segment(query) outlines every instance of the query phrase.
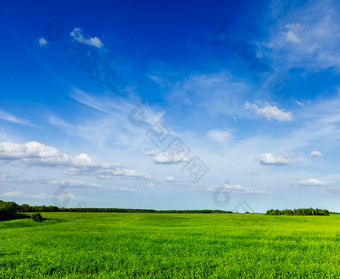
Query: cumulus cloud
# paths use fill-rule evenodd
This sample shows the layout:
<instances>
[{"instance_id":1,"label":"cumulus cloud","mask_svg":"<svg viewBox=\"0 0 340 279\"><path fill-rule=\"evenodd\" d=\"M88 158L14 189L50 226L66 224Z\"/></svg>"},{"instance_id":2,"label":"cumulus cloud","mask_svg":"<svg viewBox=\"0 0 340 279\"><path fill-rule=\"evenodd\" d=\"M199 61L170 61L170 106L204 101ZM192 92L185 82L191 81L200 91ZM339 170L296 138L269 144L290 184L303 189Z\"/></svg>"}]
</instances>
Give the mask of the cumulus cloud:
<instances>
[{"instance_id":1,"label":"cumulus cloud","mask_svg":"<svg viewBox=\"0 0 340 279\"><path fill-rule=\"evenodd\" d=\"M320 152L318 151L313 151L309 154L313 157L320 157L324 155Z\"/></svg>"},{"instance_id":2,"label":"cumulus cloud","mask_svg":"<svg viewBox=\"0 0 340 279\"><path fill-rule=\"evenodd\" d=\"M108 163L96 163L88 154L84 153L74 156L69 155L61 152L56 148L42 144L38 142L30 142L22 144L7 142L2 142L0 145L0 161L5 162L3 163L19 162L27 166L54 167L63 169L64 173L76 175L89 175L104 179L109 179L115 177L151 178L151 176L145 173L140 173L135 170L126 168L117 163L110 164Z\"/></svg>"},{"instance_id":3,"label":"cumulus cloud","mask_svg":"<svg viewBox=\"0 0 340 279\"><path fill-rule=\"evenodd\" d=\"M251 187L247 187L240 185L234 185L226 184L222 184L222 185L210 187L207 188L207 191L218 192L226 192L226 191L234 193L243 194L257 194L262 195L269 194L268 192L260 190L256 190Z\"/></svg>"},{"instance_id":4,"label":"cumulus cloud","mask_svg":"<svg viewBox=\"0 0 340 279\"><path fill-rule=\"evenodd\" d=\"M295 178L292 184L299 186L327 186L334 185L334 182L332 182L324 181L313 178L305 179L301 179Z\"/></svg>"},{"instance_id":5,"label":"cumulus cloud","mask_svg":"<svg viewBox=\"0 0 340 279\"><path fill-rule=\"evenodd\" d=\"M266 153L261 155L260 155L258 159L261 164L264 165L275 165L279 166L288 165L294 162L290 159L284 156L276 155L274 155L270 153Z\"/></svg>"},{"instance_id":6,"label":"cumulus cloud","mask_svg":"<svg viewBox=\"0 0 340 279\"><path fill-rule=\"evenodd\" d=\"M42 47L48 44L47 40L43 38L40 38L38 41L39 46Z\"/></svg>"},{"instance_id":7,"label":"cumulus cloud","mask_svg":"<svg viewBox=\"0 0 340 279\"><path fill-rule=\"evenodd\" d=\"M174 164L187 161L189 160L185 156L181 154L175 155L170 154L167 152L162 152L153 157L154 161L154 162L158 164Z\"/></svg>"},{"instance_id":8,"label":"cumulus cloud","mask_svg":"<svg viewBox=\"0 0 340 279\"><path fill-rule=\"evenodd\" d=\"M278 108L277 106L272 106L267 103L266 102L264 106L260 107L256 104L252 104L247 101L244 106L244 109L252 111L257 115L261 115L265 117L269 120L275 119L276 120L282 122L289 122L293 120L293 116L292 113L283 111Z\"/></svg>"},{"instance_id":9,"label":"cumulus cloud","mask_svg":"<svg viewBox=\"0 0 340 279\"><path fill-rule=\"evenodd\" d=\"M210 130L208 133L208 137L212 140L221 143L228 141L229 141L233 138L232 134L226 131L216 130Z\"/></svg>"},{"instance_id":10,"label":"cumulus cloud","mask_svg":"<svg viewBox=\"0 0 340 279\"><path fill-rule=\"evenodd\" d=\"M86 38L83 33L82 29L78 28L74 28L70 35L72 37L76 40L84 44L90 45L98 48L102 48L103 46L102 42L101 41L98 37L88 37Z\"/></svg>"},{"instance_id":11,"label":"cumulus cloud","mask_svg":"<svg viewBox=\"0 0 340 279\"><path fill-rule=\"evenodd\" d=\"M175 164L181 162L185 162L189 160L182 154L171 154L167 152L160 152L157 150L151 150L149 151L145 151L143 152L145 155L152 156L155 163L158 164Z\"/></svg>"}]
</instances>

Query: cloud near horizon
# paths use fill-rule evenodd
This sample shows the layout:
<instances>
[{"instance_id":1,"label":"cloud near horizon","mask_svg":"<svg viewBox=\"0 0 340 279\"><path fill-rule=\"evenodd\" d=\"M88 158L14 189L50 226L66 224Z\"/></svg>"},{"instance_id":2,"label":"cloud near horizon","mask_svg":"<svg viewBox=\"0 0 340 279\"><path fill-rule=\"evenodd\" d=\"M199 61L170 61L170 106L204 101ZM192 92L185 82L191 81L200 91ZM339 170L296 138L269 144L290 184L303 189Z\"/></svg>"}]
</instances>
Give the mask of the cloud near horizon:
<instances>
[{"instance_id":1,"label":"cloud near horizon","mask_svg":"<svg viewBox=\"0 0 340 279\"><path fill-rule=\"evenodd\" d=\"M26 166L55 167L62 169L66 174L88 175L103 179L109 179L115 177L131 177L149 179L152 177L148 174L140 173L135 170L123 167L118 163L96 163L88 154L84 153L74 156L63 153L53 147L42 144L38 142L29 142L22 144L7 142L2 142L0 145L0 160L4 163L10 163L16 161L21 163Z\"/></svg>"},{"instance_id":2,"label":"cloud near horizon","mask_svg":"<svg viewBox=\"0 0 340 279\"><path fill-rule=\"evenodd\" d=\"M261 195L265 195L269 194L268 192L260 190L256 190L251 187L248 187L250 188L240 185L234 185L226 184L222 184L222 185L210 187L207 188L207 191L214 192L224 192L228 191L232 193L239 194L248 194Z\"/></svg>"}]
</instances>

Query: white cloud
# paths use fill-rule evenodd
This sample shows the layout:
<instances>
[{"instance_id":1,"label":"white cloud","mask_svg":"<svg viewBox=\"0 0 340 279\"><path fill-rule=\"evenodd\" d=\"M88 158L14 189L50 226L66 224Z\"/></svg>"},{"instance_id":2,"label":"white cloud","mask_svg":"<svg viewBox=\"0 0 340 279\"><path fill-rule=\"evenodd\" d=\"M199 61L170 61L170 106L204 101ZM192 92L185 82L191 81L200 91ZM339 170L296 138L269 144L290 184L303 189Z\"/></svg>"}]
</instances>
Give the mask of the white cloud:
<instances>
[{"instance_id":1,"label":"white cloud","mask_svg":"<svg viewBox=\"0 0 340 279\"><path fill-rule=\"evenodd\" d=\"M48 183L55 185L64 185L68 187L88 187L101 188L102 186L100 184L94 183L85 182L80 180L52 180Z\"/></svg>"},{"instance_id":2,"label":"white cloud","mask_svg":"<svg viewBox=\"0 0 340 279\"><path fill-rule=\"evenodd\" d=\"M246 171L247 174L253 175L257 175L258 173L259 172L252 170Z\"/></svg>"},{"instance_id":3,"label":"white cloud","mask_svg":"<svg viewBox=\"0 0 340 279\"><path fill-rule=\"evenodd\" d=\"M234 193L243 194L261 194L259 195L269 194L268 192L260 190L255 190L251 187L247 187L240 185L234 185L226 184L222 184L222 185L210 187L207 188L208 191L217 192L226 192L226 191Z\"/></svg>"},{"instance_id":4,"label":"white cloud","mask_svg":"<svg viewBox=\"0 0 340 279\"><path fill-rule=\"evenodd\" d=\"M321 191L329 195L340 195L340 188L331 188L327 189L322 189Z\"/></svg>"},{"instance_id":5,"label":"white cloud","mask_svg":"<svg viewBox=\"0 0 340 279\"><path fill-rule=\"evenodd\" d=\"M82 43L93 46L99 48L103 47L103 45L101 41L98 37L91 37L85 38L85 37L82 30L79 28L74 28L70 35L72 37L76 40Z\"/></svg>"},{"instance_id":6,"label":"white cloud","mask_svg":"<svg viewBox=\"0 0 340 279\"><path fill-rule=\"evenodd\" d=\"M181 77L180 81L173 82L173 77L169 77L169 85L165 87L168 89L166 96L168 102L173 108L172 113L183 113L183 108L189 106L204 111L206 115L220 115L218 114L234 116L240 114L239 108L243 102L246 95L253 89L249 81L237 78L226 71L216 73L208 74L197 73L188 75L190 76ZM191 112L187 109L186 113L186 117L190 116ZM197 115L192 115L192 117L197 117ZM180 104L177 100L181 100Z\"/></svg>"},{"instance_id":7,"label":"white cloud","mask_svg":"<svg viewBox=\"0 0 340 279\"><path fill-rule=\"evenodd\" d=\"M134 193L138 192L136 190L132 188L122 187L112 187L108 188L114 191L125 192L130 192Z\"/></svg>"},{"instance_id":8,"label":"white cloud","mask_svg":"<svg viewBox=\"0 0 340 279\"><path fill-rule=\"evenodd\" d=\"M48 196L44 193L42 193L34 195L30 194L26 194L21 191L10 191L12 192L7 192L0 195L0 196L7 197L22 197L29 198L46 199Z\"/></svg>"},{"instance_id":9,"label":"white cloud","mask_svg":"<svg viewBox=\"0 0 340 279\"><path fill-rule=\"evenodd\" d=\"M33 126L37 127L29 121L28 120L20 119L13 115L5 111L0 109L0 119L8 121L13 123L25 125L32 126Z\"/></svg>"},{"instance_id":10,"label":"white cloud","mask_svg":"<svg viewBox=\"0 0 340 279\"><path fill-rule=\"evenodd\" d=\"M81 200L92 199L91 197L81 196L74 195L73 193L65 192L62 194L57 194L59 195L53 194L52 195L48 197L53 199L51 200L57 200L61 198L65 201L68 200L72 199Z\"/></svg>"},{"instance_id":11,"label":"white cloud","mask_svg":"<svg viewBox=\"0 0 340 279\"><path fill-rule=\"evenodd\" d=\"M169 154L168 152L162 152L158 154L154 156L153 155L154 162L158 164L175 164L181 162L185 162L189 160L183 155L182 154L176 155Z\"/></svg>"},{"instance_id":12,"label":"white cloud","mask_svg":"<svg viewBox=\"0 0 340 279\"><path fill-rule=\"evenodd\" d=\"M294 101L294 102L301 107L304 107L306 105L304 103L297 100Z\"/></svg>"},{"instance_id":13,"label":"white cloud","mask_svg":"<svg viewBox=\"0 0 340 279\"><path fill-rule=\"evenodd\" d=\"M103 45L101 41L98 37L91 37L93 38L89 38L87 41L87 44L90 45L94 46L98 48L104 47L103 46Z\"/></svg>"},{"instance_id":14,"label":"white cloud","mask_svg":"<svg viewBox=\"0 0 340 279\"><path fill-rule=\"evenodd\" d=\"M84 188L88 187L95 188L102 188L102 185L101 185L97 183L87 182L80 180L71 180L67 179L63 180L59 180L50 178L42 177L32 178L24 177L23 174L18 174L0 173L0 181L6 182L19 183L21 184L26 183L40 183L44 184L61 185L65 185L66 187L75 188Z\"/></svg>"},{"instance_id":15,"label":"white cloud","mask_svg":"<svg viewBox=\"0 0 340 279\"><path fill-rule=\"evenodd\" d=\"M48 44L47 40L43 38L40 38L38 41L40 47L42 47Z\"/></svg>"},{"instance_id":16,"label":"white cloud","mask_svg":"<svg viewBox=\"0 0 340 279\"><path fill-rule=\"evenodd\" d=\"M229 141L233 138L232 134L226 131L216 130L210 130L208 133L208 137L212 140L221 143L228 141Z\"/></svg>"},{"instance_id":17,"label":"white cloud","mask_svg":"<svg viewBox=\"0 0 340 279\"><path fill-rule=\"evenodd\" d=\"M66 161L70 159L68 155L60 153L56 148L47 146L36 142L29 142L24 144L20 144L8 142L2 142L0 145L0 159L5 160L16 160L14 159L26 160L30 159L34 160L38 158L42 159L43 158L48 158L52 159L56 162Z\"/></svg>"},{"instance_id":18,"label":"white cloud","mask_svg":"<svg viewBox=\"0 0 340 279\"><path fill-rule=\"evenodd\" d=\"M175 181L175 178L172 176L166 176L164 180L167 181Z\"/></svg>"},{"instance_id":19,"label":"white cloud","mask_svg":"<svg viewBox=\"0 0 340 279\"><path fill-rule=\"evenodd\" d=\"M299 24L289 24L285 26L289 30L285 33L286 41L287 41L295 43L301 43L301 41L297 34L302 28L303 27Z\"/></svg>"},{"instance_id":20,"label":"white cloud","mask_svg":"<svg viewBox=\"0 0 340 279\"><path fill-rule=\"evenodd\" d=\"M252 104L247 101L244 106L244 109L253 111L255 114L264 116L265 117L269 120L273 119L277 120L281 122L289 122L293 120L293 118L292 113L288 112L285 112L281 110L276 106L272 106L267 103L262 107L258 107L258 105L254 104Z\"/></svg>"},{"instance_id":21,"label":"white cloud","mask_svg":"<svg viewBox=\"0 0 340 279\"><path fill-rule=\"evenodd\" d=\"M267 41L264 45L266 48L270 48L273 61L280 61L280 64L289 69L295 67L304 68L305 71L316 72L332 67L339 72L340 68L339 48L340 44L339 41L340 27L338 19L340 13L340 9L337 1L330 0L316 1L308 1L302 4L286 5L282 2L278 0L271 6L276 8L270 16L270 20L275 22L271 26L270 35Z\"/></svg>"},{"instance_id":22,"label":"white cloud","mask_svg":"<svg viewBox=\"0 0 340 279\"><path fill-rule=\"evenodd\" d=\"M288 158L284 156L276 155L274 155L270 153L267 153L260 155L258 159L260 160L258 161L263 165L275 165L279 166L288 165L294 162Z\"/></svg>"},{"instance_id":23,"label":"white cloud","mask_svg":"<svg viewBox=\"0 0 340 279\"><path fill-rule=\"evenodd\" d=\"M107 95L95 96L86 93L75 88L72 98L89 108L87 115L77 121L74 125L58 121L56 125L65 130L68 135L77 136L81 138L86 139L93 144L100 147L107 146L112 146L113 143L131 150L140 151L150 147L150 140L145 134L148 125L152 125L158 121L161 121L165 112L143 104L139 100L132 97L128 100L117 96L113 98Z\"/></svg>"},{"instance_id":24,"label":"white cloud","mask_svg":"<svg viewBox=\"0 0 340 279\"><path fill-rule=\"evenodd\" d=\"M7 182L25 182L28 181L19 175L14 175L6 173L0 173L0 181Z\"/></svg>"},{"instance_id":25,"label":"white cloud","mask_svg":"<svg viewBox=\"0 0 340 279\"><path fill-rule=\"evenodd\" d=\"M145 151L143 152L145 155L154 156L160 153L159 150L151 150L149 151Z\"/></svg>"},{"instance_id":26,"label":"white cloud","mask_svg":"<svg viewBox=\"0 0 340 279\"><path fill-rule=\"evenodd\" d=\"M301 179L295 178L292 184L299 186L328 186L336 184L333 182L329 182L320 180L313 178L305 179Z\"/></svg>"},{"instance_id":27,"label":"white cloud","mask_svg":"<svg viewBox=\"0 0 340 279\"><path fill-rule=\"evenodd\" d=\"M185 162L189 160L182 154L174 155L170 154L167 152L160 152L157 150L151 150L149 151L145 151L143 152L145 155L152 156L155 163L160 164L175 164L181 162Z\"/></svg>"},{"instance_id":28,"label":"white cloud","mask_svg":"<svg viewBox=\"0 0 340 279\"><path fill-rule=\"evenodd\" d=\"M61 152L56 148L36 142L30 142L23 144L4 142L0 144L0 159L5 163L9 163L13 161L18 161L27 166L57 167L63 169L65 173L69 174L86 175L94 176L107 179L115 177L131 177L148 179L152 177L145 173L140 173L135 170L122 167L119 163L96 163L88 154L84 153L74 156L69 155Z\"/></svg>"},{"instance_id":29,"label":"white cloud","mask_svg":"<svg viewBox=\"0 0 340 279\"><path fill-rule=\"evenodd\" d=\"M318 151L317 151L312 151L310 154L310 156L315 157L320 157L324 155L320 152Z\"/></svg>"}]
</instances>

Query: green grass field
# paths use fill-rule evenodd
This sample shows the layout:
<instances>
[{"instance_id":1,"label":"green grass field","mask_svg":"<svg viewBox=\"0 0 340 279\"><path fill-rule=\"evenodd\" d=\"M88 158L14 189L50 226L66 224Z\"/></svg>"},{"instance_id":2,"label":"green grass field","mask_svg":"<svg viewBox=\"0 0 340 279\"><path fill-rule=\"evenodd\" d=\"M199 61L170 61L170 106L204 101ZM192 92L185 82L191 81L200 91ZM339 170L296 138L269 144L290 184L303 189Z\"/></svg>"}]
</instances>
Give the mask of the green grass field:
<instances>
[{"instance_id":1,"label":"green grass field","mask_svg":"<svg viewBox=\"0 0 340 279\"><path fill-rule=\"evenodd\" d=\"M29 219L22 219L0 222L0 278L141 278L340 278L340 215L324 216L268 216L261 214L184 214L92 213L42 213L42 217L51 219L38 224Z\"/></svg>"}]
</instances>

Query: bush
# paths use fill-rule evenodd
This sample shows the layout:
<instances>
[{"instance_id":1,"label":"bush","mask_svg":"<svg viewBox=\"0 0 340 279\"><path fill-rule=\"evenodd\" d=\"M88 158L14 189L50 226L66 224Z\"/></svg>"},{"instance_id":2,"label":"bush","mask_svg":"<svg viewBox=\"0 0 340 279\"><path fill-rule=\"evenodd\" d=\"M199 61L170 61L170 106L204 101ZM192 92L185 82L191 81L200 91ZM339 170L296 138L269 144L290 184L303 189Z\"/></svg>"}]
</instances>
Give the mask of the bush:
<instances>
[{"instance_id":1,"label":"bush","mask_svg":"<svg viewBox=\"0 0 340 279\"><path fill-rule=\"evenodd\" d=\"M42 222L43 220L43 218L40 213L35 213L30 217L36 222Z\"/></svg>"},{"instance_id":2,"label":"bush","mask_svg":"<svg viewBox=\"0 0 340 279\"><path fill-rule=\"evenodd\" d=\"M8 220L13 219L15 214L17 210L18 205L16 203L12 202L7 202L0 200L0 220Z\"/></svg>"}]
</instances>

